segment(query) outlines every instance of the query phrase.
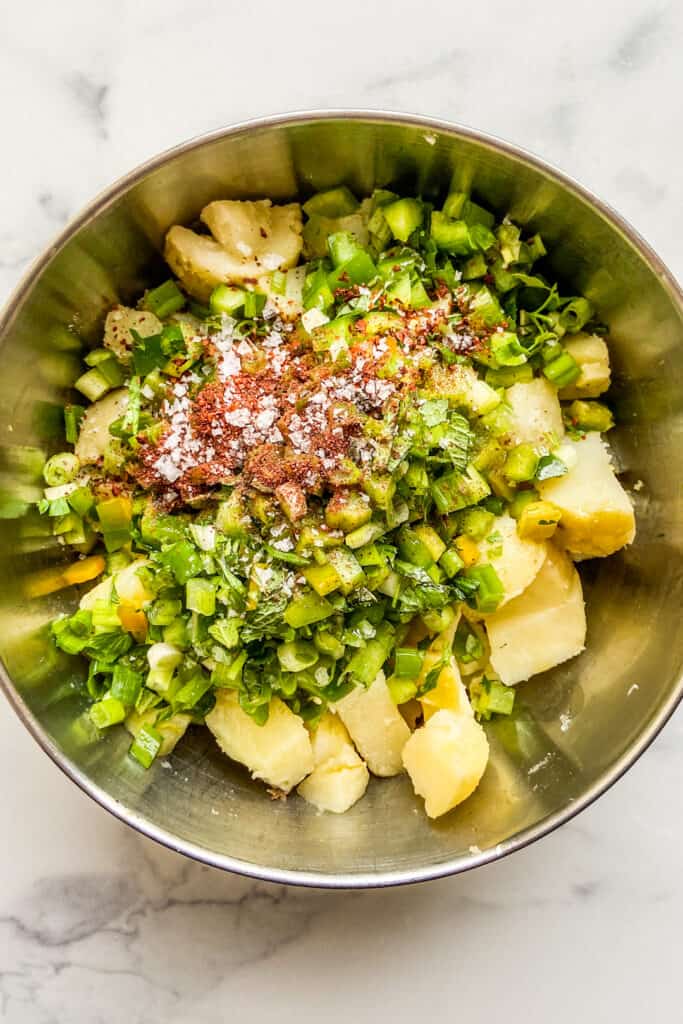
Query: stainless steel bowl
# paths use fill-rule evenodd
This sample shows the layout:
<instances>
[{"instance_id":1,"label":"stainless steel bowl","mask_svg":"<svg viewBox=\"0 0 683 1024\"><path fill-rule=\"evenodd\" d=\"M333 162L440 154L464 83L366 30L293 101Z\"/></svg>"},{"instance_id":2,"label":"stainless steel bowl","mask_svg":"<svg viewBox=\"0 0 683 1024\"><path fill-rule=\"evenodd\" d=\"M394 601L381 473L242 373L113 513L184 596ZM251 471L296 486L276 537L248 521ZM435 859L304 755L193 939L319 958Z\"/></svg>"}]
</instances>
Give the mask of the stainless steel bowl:
<instances>
[{"instance_id":1,"label":"stainless steel bowl","mask_svg":"<svg viewBox=\"0 0 683 1024\"><path fill-rule=\"evenodd\" d=\"M594 800L637 759L672 713L682 695L683 634L680 629L683 531L683 294L655 254L620 217L572 181L523 151L474 131L423 118L383 113L333 112L288 115L238 125L177 147L129 174L94 201L38 260L12 297L0 323L3 373L0 379L0 488L4 495L0 563L4 582L0 611L3 690L28 729L56 764L105 808L150 837L205 863L270 880L333 887L359 887L420 881L469 869L522 847L560 825ZM285 200L343 182L360 194L388 185L429 196L453 187L473 190L482 200L542 235L552 247L555 272L570 286L587 294L610 325L615 376L613 399L621 423L611 436L628 484L634 485L639 533L633 547L611 558L584 566L589 628L588 650L577 659L520 687L523 710L514 742L492 729L493 761L476 795L436 824L425 819L406 777L373 781L365 798L344 816L320 815L298 798L276 803L219 753L206 730L195 730L169 760L145 773L126 756L127 739L119 729L97 746L79 743L67 727L75 714L68 684L77 668L50 652L45 625L56 613L75 607L74 590L39 600L26 598L26 579L65 556L18 513L34 488L18 445L59 445L59 408L76 361L62 328L73 323L84 337L95 339L107 307L137 294L156 265L164 231L174 222L190 222L211 199L261 197Z\"/></svg>"}]
</instances>

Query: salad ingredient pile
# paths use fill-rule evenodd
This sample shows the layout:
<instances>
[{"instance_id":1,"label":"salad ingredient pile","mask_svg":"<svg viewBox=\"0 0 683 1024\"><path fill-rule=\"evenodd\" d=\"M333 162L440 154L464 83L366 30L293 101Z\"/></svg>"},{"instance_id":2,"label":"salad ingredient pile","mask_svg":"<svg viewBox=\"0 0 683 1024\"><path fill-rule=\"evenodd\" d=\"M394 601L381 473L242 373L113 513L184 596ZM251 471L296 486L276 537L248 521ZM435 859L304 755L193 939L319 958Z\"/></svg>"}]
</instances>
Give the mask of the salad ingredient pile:
<instances>
[{"instance_id":1,"label":"salad ingredient pile","mask_svg":"<svg viewBox=\"0 0 683 1024\"><path fill-rule=\"evenodd\" d=\"M364 794L370 776L408 774L430 817L442 816L474 792L488 764L487 720L513 712L515 685L578 654L585 646L586 624L581 584L573 561L612 553L634 539L633 508L614 471L603 435L614 423L601 397L611 382L606 330L584 296L563 296L546 269L544 240L493 214L464 193L450 193L441 207L382 189L360 202L343 186L298 203L214 201L202 210L198 229L174 225L166 235L165 256L174 277L145 292L136 307L116 306L106 317L101 347L89 351L64 414L67 449L48 459L40 511L77 557L72 566L34 584L35 597L64 586L88 584L77 611L51 625L57 647L87 659L86 707L77 725L96 737L122 723L132 736L130 755L145 768L169 754L191 724L206 724L223 751L280 795L294 790L321 811L344 812Z\"/></svg>"}]
</instances>

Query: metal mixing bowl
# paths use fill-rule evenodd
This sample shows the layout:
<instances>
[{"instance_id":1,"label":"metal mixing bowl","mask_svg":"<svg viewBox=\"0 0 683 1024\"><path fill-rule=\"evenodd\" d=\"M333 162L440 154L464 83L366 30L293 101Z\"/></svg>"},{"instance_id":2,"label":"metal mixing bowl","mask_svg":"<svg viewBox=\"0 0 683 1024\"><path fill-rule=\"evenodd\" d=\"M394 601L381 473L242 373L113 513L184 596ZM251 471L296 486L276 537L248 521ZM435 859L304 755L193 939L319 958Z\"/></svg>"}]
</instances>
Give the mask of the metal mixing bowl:
<instances>
[{"instance_id":1,"label":"metal mixing bowl","mask_svg":"<svg viewBox=\"0 0 683 1024\"><path fill-rule=\"evenodd\" d=\"M681 612L683 521L683 295L659 259L623 220L576 184L526 153L477 132L422 118L366 112L329 112L284 116L243 124L182 145L134 171L95 200L41 257L18 288L0 322L3 373L0 379L1 484L5 520L0 543L2 683L8 698L38 743L79 786L112 813L150 837L209 864L275 881L357 887L418 881L465 870L511 852L552 830L590 803L626 770L654 738L681 699L683 651ZM26 578L65 556L18 513L35 492L18 445L60 446L60 408L77 362L62 328L71 324L88 340L95 340L108 306L132 298L161 271L158 255L164 232L174 222L190 222L211 199L261 197L286 200L343 182L361 196L379 185L435 197L450 188L472 189L481 200L541 234L552 249L553 269L567 287L587 294L610 327L615 381L612 398L620 423L611 436L627 484L633 485L639 533L633 546L609 559L586 564L583 573L588 609L588 649L582 656L518 688L522 710L514 735L492 729L492 764L475 796L437 823L426 819L406 777L372 781L366 796L345 816L321 815L302 800L271 801L246 772L221 756L206 729L194 729L169 760L145 772L126 755L127 736L117 728L98 745L80 744L68 727L77 711L68 684L81 667L50 652L45 625L56 613L73 609L79 596L72 590L36 600L25 597Z\"/></svg>"}]
</instances>

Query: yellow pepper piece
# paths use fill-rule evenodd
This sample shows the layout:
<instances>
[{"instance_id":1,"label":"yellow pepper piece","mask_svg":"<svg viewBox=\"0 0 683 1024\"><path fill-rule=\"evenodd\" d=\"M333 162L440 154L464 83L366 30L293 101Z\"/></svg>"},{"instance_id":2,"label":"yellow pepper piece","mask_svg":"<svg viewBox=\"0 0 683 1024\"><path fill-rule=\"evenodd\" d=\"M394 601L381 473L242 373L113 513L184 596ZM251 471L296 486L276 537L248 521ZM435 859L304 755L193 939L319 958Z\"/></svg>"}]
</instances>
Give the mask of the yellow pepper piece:
<instances>
[{"instance_id":1,"label":"yellow pepper piece","mask_svg":"<svg viewBox=\"0 0 683 1024\"><path fill-rule=\"evenodd\" d=\"M453 543L456 550L463 562L466 569L473 565L478 561L480 554L479 549L475 541L471 538L464 534L455 538Z\"/></svg>"},{"instance_id":2,"label":"yellow pepper piece","mask_svg":"<svg viewBox=\"0 0 683 1024\"><path fill-rule=\"evenodd\" d=\"M517 524L517 532L522 539L529 539L539 541L549 538L553 535L561 519L562 511L559 507L551 502L542 500L529 503L523 510Z\"/></svg>"}]
</instances>

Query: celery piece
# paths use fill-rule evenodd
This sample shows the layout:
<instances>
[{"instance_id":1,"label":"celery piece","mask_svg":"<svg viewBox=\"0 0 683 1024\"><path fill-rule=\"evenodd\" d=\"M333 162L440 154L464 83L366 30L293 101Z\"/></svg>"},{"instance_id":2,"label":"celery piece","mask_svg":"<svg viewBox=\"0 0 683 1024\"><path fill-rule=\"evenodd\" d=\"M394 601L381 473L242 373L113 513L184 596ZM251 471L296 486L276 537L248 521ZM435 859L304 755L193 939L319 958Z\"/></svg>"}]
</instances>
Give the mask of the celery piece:
<instances>
[{"instance_id":1,"label":"celery piece","mask_svg":"<svg viewBox=\"0 0 683 1024\"><path fill-rule=\"evenodd\" d=\"M416 678L420 673L424 660L425 652L416 648L398 647L394 651L395 675L401 678Z\"/></svg>"},{"instance_id":2,"label":"celery piece","mask_svg":"<svg viewBox=\"0 0 683 1024\"><path fill-rule=\"evenodd\" d=\"M310 566L304 569L302 573L307 582L317 594L323 597L336 590L341 586L341 580L333 565L326 563L324 564Z\"/></svg>"},{"instance_id":3,"label":"celery piece","mask_svg":"<svg viewBox=\"0 0 683 1024\"><path fill-rule=\"evenodd\" d=\"M146 293L142 302L142 308L155 314L158 318L162 319L181 309L187 300L174 281L170 279Z\"/></svg>"},{"instance_id":4,"label":"celery piece","mask_svg":"<svg viewBox=\"0 0 683 1024\"><path fill-rule=\"evenodd\" d=\"M522 515L526 506L539 500L538 492L534 489L517 491L510 503L508 509L509 515L513 518L518 520Z\"/></svg>"},{"instance_id":5,"label":"celery piece","mask_svg":"<svg viewBox=\"0 0 683 1024\"><path fill-rule=\"evenodd\" d=\"M203 616L211 616L215 614L216 598L216 585L209 580L199 577L188 579L186 586L186 598L185 602L187 610L194 611Z\"/></svg>"},{"instance_id":6,"label":"celery piece","mask_svg":"<svg viewBox=\"0 0 683 1024\"><path fill-rule=\"evenodd\" d=\"M233 316L244 306L245 296L245 291L241 288L225 285L218 285L212 292L209 300L211 312L215 314L222 314Z\"/></svg>"},{"instance_id":7,"label":"celery piece","mask_svg":"<svg viewBox=\"0 0 683 1024\"><path fill-rule=\"evenodd\" d=\"M368 687L374 680L382 668L390 653L394 639L394 629L388 622L382 622L377 628L375 636L367 641L366 645L358 649L350 659L345 670L345 675L349 675L355 682Z\"/></svg>"},{"instance_id":8,"label":"celery piece","mask_svg":"<svg viewBox=\"0 0 683 1024\"><path fill-rule=\"evenodd\" d=\"M112 386L99 370L98 368L92 368L77 379L74 383L74 388L78 390L93 403L102 397L110 390Z\"/></svg>"},{"instance_id":9,"label":"celery piece","mask_svg":"<svg viewBox=\"0 0 683 1024\"><path fill-rule=\"evenodd\" d=\"M180 540L165 550L161 556L161 560L172 572L177 582L182 585L186 584L188 580L202 572L202 564L200 556L195 547L188 540Z\"/></svg>"},{"instance_id":10,"label":"celery piece","mask_svg":"<svg viewBox=\"0 0 683 1024\"><path fill-rule=\"evenodd\" d=\"M314 308L325 310L334 304L334 296L328 281L328 276L323 266L319 266L316 270L306 276L302 293L303 308L307 310Z\"/></svg>"},{"instance_id":11,"label":"celery piece","mask_svg":"<svg viewBox=\"0 0 683 1024\"><path fill-rule=\"evenodd\" d=\"M353 553L346 546L331 548L327 555L328 561L335 571L340 582L339 586L344 594L348 594L365 580L365 575L362 568Z\"/></svg>"},{"instance_id":12,"label":"celery piece","mask_svg":"<svg viewBox=\"0 0 683 1024\"><path fill-rule=\"evenodd\" d=\"M460 570L464 568L464 562L455 548L447 548L439 560L439 564L448 578L454 577Z\"/></svg>"},{"instance_id":13,"label":"celery piece","mask_svg":"<svg viewBox=\"0 0 683 1024\"><path fill-rule=\"evenodd\" d=\"M362 484L364 490L375 506L381 509L386 509L392 501L396 487L396 483L393 477L388 474L370 473L363 479Z\"/></svg>"},{"instance_id":14,"label":"celery piece","mask_svg":"<svg viewBox=\"0 0 683 1024\"><path fill-rule=\"evenodd\" d=\"M311 344L315 352L331 351L332 357L337 357L340 349L347 349L350 339L350 327L353 321L353 317L346 315L335 319L314 329L311 334Z\"/></svg>"},{"instance_id":15,"label":"celery piece","mask_svg":"<svg viewBox=\"0 0 683 1024\"><path fill-rule=\"evenodd\" d=\"M464 534L476 540L480 540L487 536L493 525L495 517L490 511L482 508L470 508L460 513L458 517L458 529L459 533Z\"/></svg>"},{"instance_id":16,"label":"celery piece","mask_svg":"<svg viewBox=\"0 0 683 1024\"><path fill-rule=\"evenodd\" d=\"M325 509L325 523L332 529L340 529L345 533L349 533L368 522L372 516L372 509L367 496L356 491L338 491L333 494Z\"/></svg>"},{"instance_id":17,"label":"celery piece","mask_svg":"<svg viewBox=\"0 0 683 1024\"><path fill-rule=\"evenodd\" d=\"M405 243L410 236L423 223L423 205L419 200L410 198L403 198L382 207L383 214L394 238Z\"/></svg>"},{"instance_id":18,"label":"celery piece","mask_svg":"<svg viewBox=\"0 0 683 1024\"><path fill-rule=\"evenodd\" d=\"M283 617L287 624L295 629L321 621L334 613L334 606L323 597L311 591L304 591L292 600L285 609Z\"/></svg>"},{"instance_id":19,"label":"celery piece","mask_svg":"<svg viewBox=\"0 0 683 1024\"><path fill-rule=\"evenodd\" d=\"M349 260L355 255L362 250L353 234L349 232L334 232L328 236L327 243L329 253L332 261L333 267L337 268Z\"/></svg>"},{"instance_id":20,"label":"celery piece","mask_svg":"<svg viewBox=\"0 0 683 1024\"><path fill-rule=\"evenodd\" d=\"M410 700L415 698L417 694L417 687L415 682L410 679L400 678L394 675L387 679L386 684L392 699L394 703L398 706L406 703Z\"/></svg>"},{"instance_id":21,"label":"celery piece","mask_svg":"<svg viewBox=\"0 0 683 1024\"><path fill-rule=\"evenodd\" d=\"M464 220L452 220L443 213L438 211L432 211L431 220L430 234L437 248L453 255L468 256L477 249L471 240L469 227Z\"/></svg>"},{"instance_id":22,"label":"celery piece","mask_svg":"<svg viewBox=\"0 0 683 1024\"><path fill-rule=\"evenodd\" d=\"M403 322L401 316L393 312L373 310L362 317L362 333L370 337L384 333L388 333L401 327Z\"/></svg>"},{"instance_id":23,"label":"celery piece","mask_svg":"<svg viewBox=\"0 0 683 1024\"><path fill-rule=\"evenodd\" d=\"M410 307L414 309L419 309L431 306L432 302L422 282L418 280L411 285L410 303Z\"/></svg>"},{"instance_id":24,"label":"celery piece","mask_svg":"<svg viewBox=\"0 0 683 1024\"><path fill-rule=\"evenodd\" d=\"M386 532L386 527L379 523L373 522L369 522L350 532L345 537L345 544L352 549L356 549L361 548L377 539Z\"/></svg>"},{"instance_id":25,"label":"celery piece","mask_svg":"<svg viewBox=\"0 0 683 1024\"><path fill-rule=\"evenodd\" d=\"M435 560L429 548L420 538L415 530L403 525L396 536L396 541L401 559L417 567L427 569L434 565Z\"/></svg>"},{"instance_id":26,"label":"celery piece","mask_svg":"<svg viewBox=\"0 0 683 1024\"><path fill-rule=\"evenodd\" d=\"M490 494L490 487L478 471L470 464L463 472L455 471L446 474L432 482L431 493L438 510L442 514L447 514L477 503Z\"/></svg>"},{"instance_id":27,"label":"celery piece","mask_svg":"<svg viewBox=\"0 0 683 1024\"><path fill-rule=\"evenodd\" d=\"M412 288L409 273L403 273L396 276L387 286L385 293L385 297L388 303L396 301L406 306L410 305L411 301Z\"/></svg>"},{"instance_id":28,"label":"celery piece","mask_svg":"<svg viewBox=\"0 0 683 1024\"><path fill-rule=\"evenodd\" d=\"M494 326L500 323L505 317L499 301L495 295L486 286L482 286L476 292L470 300L470 319L476 322L479 322L486 326Z\"/></svg>"},{"instance_id":29,"label":"celery piece","mask_svg":"<svg viewBox=\"0 0 683 1024\"><path fill-rule=\"evenodd\" d=\"M433 561L437 562L446 549L446 545L436 531L430 526L426 524L420 524L413 527L412 531L427 549Z\"/></svg>"},{"instance_id":30,"label":"celery piece","mask_svg":"<svg viewBox=\"0 0 683 1024\"><path fill-rule=\"evenodd\" d=\"M534 478L539 464L539 458L532 444L525 443L517 446L510 451L502 470L506 479L513 483L527 482Z\"/></svg>"},{"instance_id":31,"label":"celery piece","mask_svg":"<svg viewBox=\"0 0 683 1024\"><path fill-rule=\"evenodd\" d=\"M354 212L360 205L349 189L345 185L322 192L316 193L303 204L303 210L309 218L314 215L329 218L339 218Z\"/></svg>"},{"instance_id":32,"label":"celery piece","mask_svg":"<svg viewBox=\"0 0 683 1024\"><path fill-rule=\"evenodd\" d=\"M348 287L350 285L361 285L372 281L377 275L377 267L368 253L359 247L353 256L340 265L327 276L328 285L332 292L340 288Z\"/></svg>"},{"instance_id":33,"label":"celery piece","mask_svg":"<svg viewBox=\"0 0 683 1024\"><path fill-rule=\"evenodd\" d=\"M567 411L572 425L583 431L593 431L606 432L614 426L614 421L611 413L607 406L599 402L576 400L571 403Z\"/></svg>"},{"instance_id":34,"label":"celery piece","mask_svg":"<svg viewBox=\"0 0 683 1024\"><path fill-rule=\"evenodd\" d=\"M517 367L527 362L527 353L522 347L516 333L508 330L502 331L498 330L491 335L490 340L491 352L499 365L506 367Z\"/></svg>"},{"instance_id":35,"label":"celery piece","mask_svg":"<svg viewBox=\"0 0 683 1024\"><path fill-rule=\"evenodd\" d=\"M481 253L477 253L469 258L463 267L462 272L462 279L466 281L473 280L483 277L488 271L487 263L484 257Z\"/></svg>"},{"instance_id":36,"label":"celery piece","mask_svg":"<svg viewBox=\"0 0 683 1024\"><path fill-rule=\"evenodd\" d=\"M486 383L495 388L505 388L510 387L517 383L529 383L533 378L533 367L527 362L514 366L506 365L499 368L488 368L485 377Z\"/></svg>"}]
</instances>

